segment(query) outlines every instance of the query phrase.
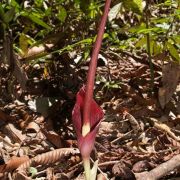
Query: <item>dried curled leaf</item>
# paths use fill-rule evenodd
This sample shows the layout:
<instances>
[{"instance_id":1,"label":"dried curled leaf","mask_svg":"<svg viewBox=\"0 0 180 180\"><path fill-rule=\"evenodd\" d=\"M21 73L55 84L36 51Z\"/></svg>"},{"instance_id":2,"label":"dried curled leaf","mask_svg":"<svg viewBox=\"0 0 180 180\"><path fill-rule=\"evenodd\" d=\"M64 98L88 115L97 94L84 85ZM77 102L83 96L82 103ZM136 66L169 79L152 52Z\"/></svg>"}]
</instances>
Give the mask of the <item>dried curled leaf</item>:
<instances>
[{"instance_id":1,"label":"dried curled leaf","mask_svg":"<svg viewBox=\"0 0 180 180\"><path fill-rule=\"evenodd\" d=\"M28 156L24 156L20 157L13 156L6 164L0 165L0 173L8 172L13 171L13 170L18 168L19 166L25 162L27 162L29 160Z\"/></svg>"},{"instance_id":2,"label":"dried curled leaf","mask_svg":"<svg viewBox=\"0 0 180 180\"><path fill-rule=\"evenodd\" d=\"M128 119L131 125L131 126L135 133L138 133L141 129L141 128L138 122L134 117L135 116L133 116L125 110L124 111L123 113L124 119L126 119L124 118Z\"/></svg>"},{"instance_id":3,"label":"dried curled leaf","mask_svg":"<svg viewBox=\"0 0 180 180\"><path fill-rule=\"evenodd\" d=\"M56 133L55 131L51 130L46 130L45 128L41 128L41 130L48 140L54 145L58 148L62 148L63 146L63 144L61 136Z\"/></svg>"},{"instance_id":4,"label":"dried curled leaf","mask_svg":"<svg viewBox=\"0 0 180 180\"><path fill-rule=\"evenodd\" d=\"M62 158L68 155L72 154L76 154L80 153L78 148L62 148L60 149L56 149L56 150L41 154L42 155L37 155L37 156L33 158L28 161L27 161L20 166L19 167L14 174L13 180L19 180L20 178L24 179L28 179L26 172L26 169L30 167L36 167L38 165L48 165L46 164L54 163L58 161Z\"/></svg>"},{"instance_id":5,"label":"dried curled leaf","mask_svg":"<svg viewBox=\"0 0 180 180\"><path fill-rule=\"evenodd\" d=\"M14 124L10 123L9 123L3 128L5 129L3 129L5 133L7 133L11 139L15 142L16 142L20 143L23 142L26 137L26 135L22 133L22 131L17 128Z\"/></svg>"},{"instance_id":6,"label":"dried curled leaf","mask_svg":"<svg viewBox=\"0 0 180 180\"><path fill-rule=\"evenodd\" d=\"M56 149L56 150L41 154L42 155L38 155L26 162L21 165L17 170L23 170L31 166L34 166L47 164L54 163L58 161L62 158L70 154L78 154L79 152L80 151L76 148L62 148L60 149Z\"/></svg>"}]
</instances>

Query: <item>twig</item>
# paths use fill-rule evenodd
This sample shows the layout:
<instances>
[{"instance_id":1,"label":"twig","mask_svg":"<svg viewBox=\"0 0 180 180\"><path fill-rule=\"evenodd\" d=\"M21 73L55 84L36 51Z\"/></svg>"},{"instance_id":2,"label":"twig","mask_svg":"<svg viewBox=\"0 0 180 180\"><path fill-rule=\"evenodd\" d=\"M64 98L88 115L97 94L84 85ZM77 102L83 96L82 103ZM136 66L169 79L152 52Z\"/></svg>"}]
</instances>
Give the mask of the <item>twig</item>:
<instances>
[{"instance_id":1,"label":"twig","mask_svg":"<svg viewBox=\"0 0 180 180\"><path fill-rule=\"evenodd\" d=\"M133 130L132 130L128 132L122 136L117 138L112 141L111 140L111 144L115 144L116 143L122 139L126 137L130 134L131 134Z\"/></svg>"},{"instance_id":2,"label":"twig","mask_svg":"<svg viewBox=\"0 0 180 180\"><path fill-rule=\"evenodd\" d=\"M72 167L69 168L69 171L73 171L75 169L79 166L83 164L82 160L80 163L76 164Z\"/></svg>"},{"instance_id":3,"label":"twig","mask_svg":"<svg viewBox=\"0 0 180 180\"><path fill-rule=\"evenodd\" d=\"M119 160L115 161L110 161L98 164L98 167L102 166L111 165L118 163L119 163Z\"/></svg>"},{"instance_id":4,"label":"twig","mask_svg":"<svg viewBox=\"0 0 180 180\"><path fill-rule=\"evenodd\" d=\"M176 155L171 159L164 163L163 163L157 167L152 170L148 172L139 173L135 173L136 179L137 180L157 180L162 177L169 173L171 171L179 167L180 167L180 154L179 154L177 155Z\"/></svg>"}]
</instances>

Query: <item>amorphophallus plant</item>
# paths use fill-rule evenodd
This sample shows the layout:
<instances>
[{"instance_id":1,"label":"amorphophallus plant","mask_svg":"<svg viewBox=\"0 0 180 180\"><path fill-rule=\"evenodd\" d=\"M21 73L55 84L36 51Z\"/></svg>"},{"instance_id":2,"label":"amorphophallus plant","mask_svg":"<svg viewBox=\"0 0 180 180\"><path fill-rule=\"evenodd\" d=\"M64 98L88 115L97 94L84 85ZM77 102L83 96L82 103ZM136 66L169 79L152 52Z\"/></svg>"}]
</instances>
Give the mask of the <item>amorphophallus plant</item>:
<instances>
[{"instance_id":1,"label":"amorphophallus plant","mask_svg":"<svg viewBox=\"0 0 180 180\"><path fill-rule=\"evenodd\" d=\"M84 165L86 180L94 180L95 176L91 174L90 161L90 154L94 146L95 137L99 127L101 121L103 117L103 112L102 110L97 104L93 98L94 84L97 65L97 61L99 52L100 50L107 18L110 6L111 0L106 0L105 5L104 12L100 23L97 37L93 50L88 73L86 87L85 85L81 88L77 94L76 99L76 103L73 109L72 114L72 118L75 129L77 136L78 146L81 153Z\"/></svg>"}]
</instances>

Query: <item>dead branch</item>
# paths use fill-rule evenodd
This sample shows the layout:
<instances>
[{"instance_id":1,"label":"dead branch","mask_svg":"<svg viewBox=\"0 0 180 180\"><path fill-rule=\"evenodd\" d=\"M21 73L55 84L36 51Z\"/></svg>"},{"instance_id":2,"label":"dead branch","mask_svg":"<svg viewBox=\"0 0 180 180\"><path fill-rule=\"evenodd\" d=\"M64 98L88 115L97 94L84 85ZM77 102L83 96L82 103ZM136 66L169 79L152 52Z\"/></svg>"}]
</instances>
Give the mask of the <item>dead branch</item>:
<instances>
[{"instance_id":1,"label":"dead branch","mask_svg":"<svg viewBox=\"0 0 180 180\"><path fill-rule=\"evenodd\" d=\"M180 154L179 154L177 155L176 155L171 159L164 163L163 163L157 167L148 172L139 173L135 173L136 179L139 180L157 180L169 173L171 171L179 167L180 167Z\"/></svg>"}]
</instances>

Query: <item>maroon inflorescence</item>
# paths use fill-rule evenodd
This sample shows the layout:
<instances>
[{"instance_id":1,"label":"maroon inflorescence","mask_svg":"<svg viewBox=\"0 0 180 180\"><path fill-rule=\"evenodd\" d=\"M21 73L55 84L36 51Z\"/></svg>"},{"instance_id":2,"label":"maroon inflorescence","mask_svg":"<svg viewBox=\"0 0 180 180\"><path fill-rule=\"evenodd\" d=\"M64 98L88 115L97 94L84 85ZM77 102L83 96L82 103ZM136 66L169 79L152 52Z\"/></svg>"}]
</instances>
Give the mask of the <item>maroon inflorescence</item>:
<instances>
[{"instance_id":1,"label":"maroon inflorescence","mask_svg":"<svg viewBox=\"0 0 180 180\"><path fill-rule=\"evenodd\" d=\"M89 157L94 145L95 138L101 121L103 117L103 112L102 110L94 100L93 98L91 102L88 103L92 104L90 106L90 131L87 135L83 137L82 135L83 117L83 113L85 94L85 86L83 86L79 91L76 96L76 103L72 112L72 118L75 129L77 136L78 146L82 156L85 157Z\"/></svg>"}]
</instances>

